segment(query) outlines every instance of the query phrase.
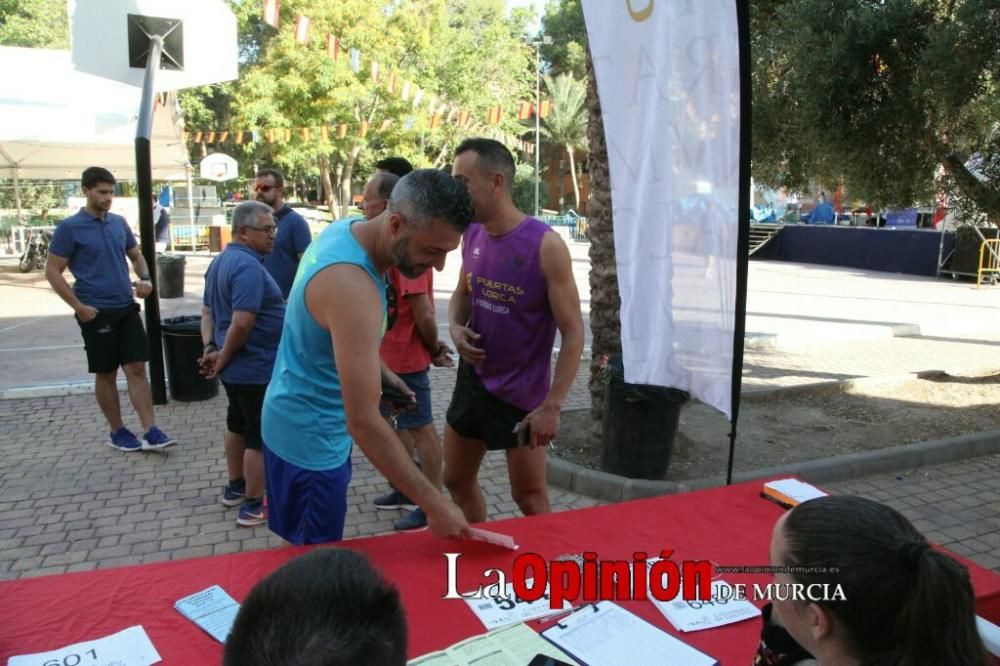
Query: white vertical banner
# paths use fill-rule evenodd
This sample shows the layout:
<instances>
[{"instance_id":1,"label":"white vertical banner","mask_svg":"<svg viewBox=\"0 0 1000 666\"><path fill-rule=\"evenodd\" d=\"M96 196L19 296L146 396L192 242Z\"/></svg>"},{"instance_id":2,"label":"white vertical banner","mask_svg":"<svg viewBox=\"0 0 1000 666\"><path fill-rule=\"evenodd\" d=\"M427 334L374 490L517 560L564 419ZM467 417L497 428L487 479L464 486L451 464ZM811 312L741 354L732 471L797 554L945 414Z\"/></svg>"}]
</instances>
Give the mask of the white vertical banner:
<instances>
[{"instance_id":1,"label":"white vertical banner","mask_svg":"<svg viewBox=\"0 0 1000 666\"><path fill-rule=\"evenodd\" d=\"M621 313L623 356L626 382L680 388L732 417L732 388L739 223L740 109L739 37L736 0L583 0L583 6L602 109L609 161Z\"/></svg>"}]
</instances>

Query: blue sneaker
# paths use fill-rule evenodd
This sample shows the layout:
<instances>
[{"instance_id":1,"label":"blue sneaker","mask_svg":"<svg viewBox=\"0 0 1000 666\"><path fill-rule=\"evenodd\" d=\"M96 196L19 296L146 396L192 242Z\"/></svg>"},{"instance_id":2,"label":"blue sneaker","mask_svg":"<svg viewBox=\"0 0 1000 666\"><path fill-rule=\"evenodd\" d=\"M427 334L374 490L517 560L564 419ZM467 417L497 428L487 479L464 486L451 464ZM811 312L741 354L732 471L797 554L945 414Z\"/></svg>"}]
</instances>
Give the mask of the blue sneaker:
<instances>
[{"instance_id":1,"label":"blue sneaker","mask_svg":"<svg viewBox=\"0 0 1000 666\"><path fill-rule=\"evenodd\" d=\"M109 434L106 442L107 445L118 450L128 452L139 451L143 448L140 442L133 433L123 426L116 431Z\"/></svg>"},{"instance_id":2,"label":"blue sneaker","mask_svg":"<svg viewBox=\"0 0 1000 666\"><path fill-rule=\"evenodd\" d=\"M262 499L252 500L247 499L243 502L240 508L236 522L239 526L248 527L253 527L267 523L266 511Z\"/></svg>"},{"instance_id":3,"label":"blue sneaker","mask_svg":"<svg viewBox=\"0 0 1000 666\"><path fill-rule=\"evenodd\" d=\"M394 523L394 529L398 531L410 532L423 530L428 528L427 517L424 510L417 508Z\"/></svg>"},{"instance_id":4,"label":"blue sneaker","mask_svg":"<svg viewBox=\"0 0 1000 666\"><path fill-rule=\"evenodd\" d=\"M241 481L235 484L231 482L225 487L222 499L222 504L228 507L234 507L240 505L245 500L245 481Z\"/></svg>"},{"instance_id":5,"label":"blue sneaker","mask_svg":"<svg viewBox=\"0 0 1000 666\"><path fill-rule=\"evenodd\" d=\"M160 450L177 444L177 441L167 435L154 425L146 432L141 441L141 448L144 450Z\"/></svg>"}]
</instances>

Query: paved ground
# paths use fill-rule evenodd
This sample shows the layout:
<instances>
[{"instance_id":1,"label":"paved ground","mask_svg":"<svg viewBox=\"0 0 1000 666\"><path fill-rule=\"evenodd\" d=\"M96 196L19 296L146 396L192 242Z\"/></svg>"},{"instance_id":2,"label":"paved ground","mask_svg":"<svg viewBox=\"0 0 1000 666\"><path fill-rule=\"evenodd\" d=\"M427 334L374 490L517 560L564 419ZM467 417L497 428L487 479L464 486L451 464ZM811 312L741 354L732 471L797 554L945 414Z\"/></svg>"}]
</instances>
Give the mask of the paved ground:
<instances>
[{"instance_id":1,"label":"paved ground","mask_svg":"<svg viewBox=\"0 0 1000 666\"><path fill-rule=\"evenodd\" d=\"M123 454L101 445L106 429L90 394L0 400L0 578L10 578L273 547L281 543L264 528L242 529L235 527L235 511L223 508L217 499L224 476L221 439L224 399L187 404L174 402L158 409L158 422L183 443L167 453ZM854 377L891 375L941 368L956 373L999 368L1000 289L977 290L963 283L770 262L751 262L748 330L752 334L743 376L746 388L774 387ZM892 504L911 517L930 537L999 572L1000 494L1000 456L877 477L834 486L837 492L855 492ZM20 275L9 261L0 264L0 394L27 395L18 387L61 384L87 379L76 326L39 274ZM369 503L385 486L361 455L356 454L347 530L349 537L388 532L398 512L376 512ZM502 458L493 457L480 475L492 519L516 515L508 494ZM186 298L163 302L164 316L197 311L205 257L189 261ZM432 376L438 425L454 381L453 370L435 370ZM589 311L586 244L571 245L585 312ZM553 503L557 511L593 504L595 500L556 490ZM586 372L580 373L566 408L587 407ZM454 279L454 264L436 282L440 318Z\"/></svg>"}]
</instances>

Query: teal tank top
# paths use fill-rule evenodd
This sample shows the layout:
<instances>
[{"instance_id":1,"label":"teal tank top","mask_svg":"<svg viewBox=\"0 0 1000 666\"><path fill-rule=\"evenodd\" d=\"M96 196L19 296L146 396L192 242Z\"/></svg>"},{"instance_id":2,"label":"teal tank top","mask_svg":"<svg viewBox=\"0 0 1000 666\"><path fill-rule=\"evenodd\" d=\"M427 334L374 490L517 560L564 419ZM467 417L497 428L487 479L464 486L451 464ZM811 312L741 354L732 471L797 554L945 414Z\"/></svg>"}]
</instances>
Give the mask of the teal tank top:
<instances>
[{"instance_id":1,"label":"teal tank top","mask_svg":"<svg viewBox=\"0 0 1000 666\"><path fill-rule=\"evenodd\" d=\"M334 361L331 334L313 319L306 306L305 289L314 275L333 264L354 264L364 269L375 283L380 295L384 322L386 309L385 284L368 255L354 237L350 229L356 220L333 223L307 248L300 262L288 299L281 339L262 411L262 435L265 446L282 459L304 469L315 471L335 469L348 459L353 444L348 431L339 375Z\"/></svg>"}]
</instances>

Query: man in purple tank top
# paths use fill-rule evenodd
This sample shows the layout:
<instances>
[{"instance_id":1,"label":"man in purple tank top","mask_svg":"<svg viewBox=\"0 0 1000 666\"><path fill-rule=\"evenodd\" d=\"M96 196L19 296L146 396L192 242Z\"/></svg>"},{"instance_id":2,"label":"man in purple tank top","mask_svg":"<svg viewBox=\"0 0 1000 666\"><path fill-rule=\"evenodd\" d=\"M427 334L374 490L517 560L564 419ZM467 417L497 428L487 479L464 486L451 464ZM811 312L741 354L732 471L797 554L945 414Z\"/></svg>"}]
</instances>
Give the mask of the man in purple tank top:
<instances>
[{"instance_id":1,"label":"man in purple tank top","mask_svg":"<svg viewBox=\"0 0 1000 666\"><path fill-rule=\"evenodd\" d=\"M448 410L444 441L444 483L470 523L486 520L485 503L478 482L478 472L486 450L505 450L512 496L526 516L550 511L545 475L546 446L558 433L562 405L575 377L584 346L584 328L570 254L564 242L546 224L517 210L510 195L516 168L510 151L497 141L479 138L463 141L456 150L452 175L468 188L477 218L463 236L460 280L449 306L450 333L461 358L454 394ZM552 349L557 327L562 340L554 377L550 379Z\"/></svg>"}]
</instances>

